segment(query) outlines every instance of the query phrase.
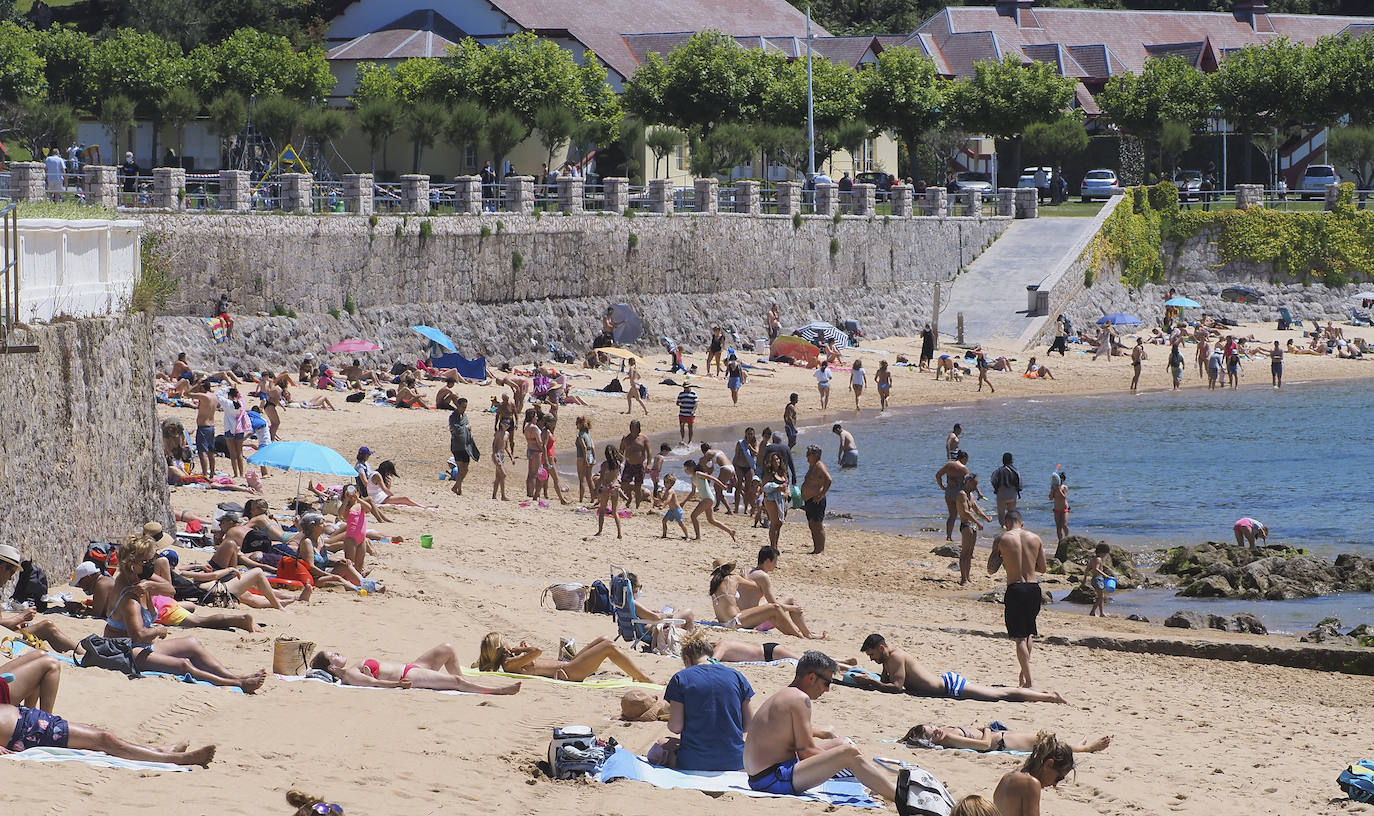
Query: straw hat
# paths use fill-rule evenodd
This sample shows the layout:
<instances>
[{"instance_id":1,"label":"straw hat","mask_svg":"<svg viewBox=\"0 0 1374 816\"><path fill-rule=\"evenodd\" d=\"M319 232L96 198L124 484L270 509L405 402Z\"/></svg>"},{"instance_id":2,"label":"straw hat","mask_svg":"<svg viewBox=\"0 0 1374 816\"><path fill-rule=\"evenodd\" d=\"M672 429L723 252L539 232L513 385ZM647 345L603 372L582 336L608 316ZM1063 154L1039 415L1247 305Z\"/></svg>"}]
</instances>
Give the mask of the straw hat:
<instances>
[{"instance_id":1,"label":"straw hat","mask_svg":"<svg viewBox=\"0 0 1374 816\"><path fill-rule=\"evenodd\" d=\"M621 720L643 722L666 721L669 715L670 703L644 690L638 689L631 689L624 694L621 701Z\"/></svg>"}]
</instances>

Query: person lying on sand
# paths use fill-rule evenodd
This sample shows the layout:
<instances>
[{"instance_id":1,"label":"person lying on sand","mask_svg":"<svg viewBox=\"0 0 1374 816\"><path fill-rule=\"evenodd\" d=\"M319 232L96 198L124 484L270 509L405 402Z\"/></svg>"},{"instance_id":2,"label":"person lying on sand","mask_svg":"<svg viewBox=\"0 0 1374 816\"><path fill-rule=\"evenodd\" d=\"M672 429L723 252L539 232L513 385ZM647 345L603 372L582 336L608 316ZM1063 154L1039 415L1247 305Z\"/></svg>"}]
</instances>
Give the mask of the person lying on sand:
<instances>
[{"instance_id":1,"label":"person lying on sand","mask_svg":"<svg viewBox=\"0 0 1374 816\"><path fill-rule=\"evenodd\" d=\"M207 766L214 756L217 748L213 745L191 750L186 742L164 747L147 747L128 742L103 729L66 720L41 709L0 704L0 734L7 733L11 736L0 748L0 756L12 753L20 753L33 748L64 748L99 751L123 759L138 761Z\"/></svg>"},{"instance_id":2,"label":"person lying on sand","mask_svg":"<svg viewBox=\"0 0 1374 816\"><path fill-rule=\"evenodd\" d=\"M61 663L54 657L40 650L29 650L13 660L0 665L0 703L13 703L50 712L54 708L60 682Z\"/></svg>"},{"instance_id":3,"label":"person lying on sand","mask_svg":"<svg viewBox=\"0 0 1374 816\"><path fill-rule=\"evenodd\" d=\"M992 724L982 727L938 726L931 724L921 724L912 727L899 742L914 748L932 748L937 747L972 750L980 752L1005 751L1031 752L1039 734L1031 732L1013 732L1003 728L994 729ZM1075 753L1090 753L1104 750L1110 745L1111 735L1103 735L1091 740L1085 737L1071 747Z\"/></svg>"},{"instance_id":4,"label":"person lying on sand","mask_svg":"<svg viewBox=\"0 0 1374 816\"><path fill-rule=\"evenodd\" d=\"M346 685L383 688L450 690L483 694L512 695L521 689L520 681L492 688L464 678L452 644L443 643L423 653L412 662L404 664L368 658L350 666L348 657L333 651L319 651L311 659L310 668L327 672Z\"/></svg>"},{"instance_id":5,"label":"person lying on sand","mask_svg":"<svg viewBox=\"0 0 1374 816\"><path fill-rule=\"evenodd\" d=\"M930 697L943 697L987 701L1043 702L1067 703L1061 695L1052 691L1041 691L1031 688L989 687L969 683L963 676L951 671L938 676L917 662L915 658L898 648L889 647L882 636L876 633L868 635L861 648L867 657L884 668L879 681L860 674L853 679L857 688Z\"/></svg>"},{"instance_id":6,"label":"person lying on sand","mask_svg":"<svg viewBox=\"0 0 1374 816\"><path fill-rule=\"evenodd\" d=\"M799 659L801 654L779 643L756 643L741 641L720 641L714 646L713 659L723 663L771 662L777 660ZM837 661L842 665L857 666L857 658Z\"/></svg>"},{"instance_id":7,"label":"person lying on sand","mask_svg":"<svg viewBox=\"0 0 1374 816\"><path fill-rule=\"evenodd\" d=\"M498 671L579 682L596 673L603 662L609 660L637 682L651 683L655 682L631 661L630 656L604 637L597 638L567 660L541 658L542 651L522 641L515 647L504 647L500 633L490 632L481 642L477 668L482 671Z\"/></svg>"}]
</instances>

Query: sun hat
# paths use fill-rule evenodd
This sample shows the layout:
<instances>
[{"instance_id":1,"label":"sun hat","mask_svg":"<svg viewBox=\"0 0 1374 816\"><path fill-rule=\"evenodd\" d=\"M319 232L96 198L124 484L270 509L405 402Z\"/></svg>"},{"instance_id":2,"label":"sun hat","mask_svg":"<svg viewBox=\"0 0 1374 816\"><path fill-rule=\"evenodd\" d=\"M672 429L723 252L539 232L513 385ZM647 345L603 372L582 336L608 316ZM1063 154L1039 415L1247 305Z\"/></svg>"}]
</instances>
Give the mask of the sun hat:
<instances>
[{"instance_id":1,"label":"sun hat","mask_svg":"<svg viewBox=\"0 0 1374 816\"><path fill-rule=\"evenodd\" d=\"M144 537L151 539L156 546L167 547L175 545L175 539L166 533L161 523L155 521L146 523L143 528L143 533Z\"/></svg>"},{"instance_id":2,"label":"sun hat","mask_svg":"<svg viewBox=\"0 0 1374 816\"><path fill-rule=\"evenodd\" d=\"M0 562L7 563L12 565L17 568L21 566L21 556L18 549L8 544L0 544Z\"/></svg>"},{"instance_id":3,"label":"sun hat","mask_svg":"<svg viewBox=\"0 0 1374 816\"><path fill-rule=\"evenodd\" d=\"M642 689L631 689L623 695L621 703L621 719L627 721L650 722L666 719L670 706L668 702Z\"/></svg>"}]
</instances>

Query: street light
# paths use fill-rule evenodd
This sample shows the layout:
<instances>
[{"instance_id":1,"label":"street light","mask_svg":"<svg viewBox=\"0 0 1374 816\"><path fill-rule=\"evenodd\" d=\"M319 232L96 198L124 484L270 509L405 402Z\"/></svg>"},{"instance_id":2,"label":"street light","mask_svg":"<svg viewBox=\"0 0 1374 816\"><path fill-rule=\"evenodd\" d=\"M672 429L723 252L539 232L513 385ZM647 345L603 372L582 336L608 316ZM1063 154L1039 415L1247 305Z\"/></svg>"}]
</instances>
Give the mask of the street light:
<instances>
[{"instance_id":1,"label":"street light","mask_svg":"<svg viewBox=\"0 0 1374 816\"><path fill-rule=\"evenodd\" d=\"M806 12L807 25L806 32L807 101L808 168L808 181L814 179L815 173L815 141L814 118L814 104L812 74L812 48L811 9L808 4Z\"/></svg>"}]
</instances>

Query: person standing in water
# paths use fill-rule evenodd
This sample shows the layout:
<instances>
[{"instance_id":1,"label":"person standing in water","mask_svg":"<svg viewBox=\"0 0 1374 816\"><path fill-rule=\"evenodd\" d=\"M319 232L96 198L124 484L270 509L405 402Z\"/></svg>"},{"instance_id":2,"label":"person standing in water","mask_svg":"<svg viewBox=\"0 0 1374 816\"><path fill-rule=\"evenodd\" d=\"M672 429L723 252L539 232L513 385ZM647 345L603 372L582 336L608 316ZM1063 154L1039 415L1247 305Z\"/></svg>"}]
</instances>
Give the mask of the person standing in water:
<instances>
[{"instance_id":1,"label":"person standing in water","mask_svg":"<svg viewBox=\"0 0 1374 816\"><path fill-rule=\"evenodd\" d=\"M1278 340L1275 340L1270 354L1271 362L1271 373L1273 389L1281 389L1282 385L1283 371L1283 360L1284 352Z\"/></svg>"},{"instance_id":2,"label":"person standing in water","mask_svg":"<svg viewBox=\"0 0 1374 816\"><path fill-rule=\"evenodd\" d=\"M891 394L891 371L886 360L881 360L874 378L878 391L880 399L880 412L886 411Z\"/></svg>"},{"instance_id":3,"label":"person standing in water","mask_svg":"<svg viewBox=\"0 0 1374 816\"><path fill-rule=\"evenodd\" d=\"M860 399L867 382L867 376L861 360L855 359L851 372L851 388L855 397L855 403L856 413L861 411L860 404Z\"/></svg>"},{"instance_id":4,"label":"person standing in water","mask_svg":"<svg viewBox=\"0 0 1374 816\"><path fill-rule=\"evenodd\" d=\"M841 423L835 423L832 427L832 431L839 436L840 440L837 458L837 464L843 469L857 468L859 461L857 445L852 433L842 428Z\"/></svg>"},{"instance_id":5,"label":"person standing in water","mask_svg":"<svg viewBox=\"0 0 1374 816\"><path fill-rule=\"evenodd\" d=\"M937 484L944 492L948 513L946 524L946 540L951 542L955 522L958 517L958 498L963 486L964 479L969 475L970 471L967 465L968 457L967 452L959 451L954 458L937 471L935 478Z\"/></svg>"},{"instance_id":6,"label":"person standing in water","mask_svg":"<svg viewBox=\"0 0 1374 816\"><path fill-rule=\"evenodd\" d=\"M955 423L945 442L945 447L948 461L956 459L960 449L960 438L963 432L961 424Z\"/></svg>"},{"instance_id":7,"label":"person standing in water","mask_svg":"<svg viewBox=\"0 0 1374 816\"><path fill-rule=\"evenodd\" d=\"M1136 392L1142 369L1143 360L1147 359L1147 354L1144 344L1143 338L1137 337L1136 346L1132 349L1131 358L1133 370L1133 377L1130 384L1130 392Z\"/></svg>"},{"instance_id":8,"label":"person standing in water","mask_svg":"<svg viewBox=\"0 0 1374 816\"><path fill-rule=\"evenodd\" d=\"M1172 345L1171 350L1166 366L1171 371L1173 391L1177 391L1181 389L1182 378L1185 365L1185 361L1177 342Z\"/></svg>"},{"instance_id":9,"label":"person standing in water","mask_svg":"<svg viewBox=\"0 0 1374 816\"><path fill-rule=\"evenodd\" d=\"M1057 471L1051 475L1051 483L1049 497L1052 502L1057 539L1061 541L1069 535L1068 520L1070 509L1067 499L1067 474L1061 471Z\"/></svg>"}]
</instances>

